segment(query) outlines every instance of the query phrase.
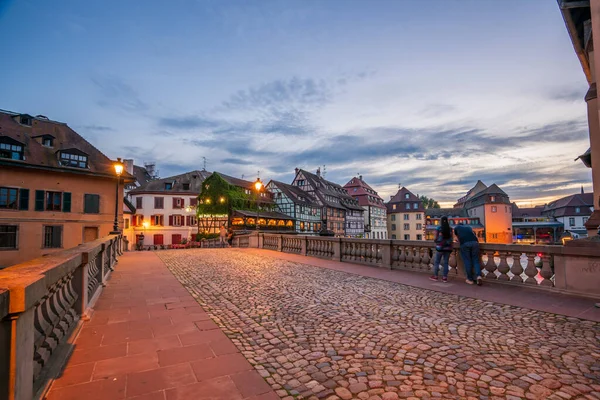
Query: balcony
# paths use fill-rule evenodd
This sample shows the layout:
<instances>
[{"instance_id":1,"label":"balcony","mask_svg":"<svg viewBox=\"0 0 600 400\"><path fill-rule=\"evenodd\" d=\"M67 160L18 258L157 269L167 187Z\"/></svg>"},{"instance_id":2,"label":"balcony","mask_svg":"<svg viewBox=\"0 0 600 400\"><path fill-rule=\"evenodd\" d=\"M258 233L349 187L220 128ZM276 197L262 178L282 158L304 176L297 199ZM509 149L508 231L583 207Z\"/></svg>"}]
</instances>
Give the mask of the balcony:
<instances>
[{"instance_id":1,"label":"balcony","mask_svg":"<svg viewBox=\"0 0 600 400\"><path fill-rule=\"evenodd\" d=\"M263 232L234 237L234 249L203 248L133 252L126 252L118 235L0 271L0 361L0 397L9 399L130 398L196 399L201 394L226 399L273 399L290 397L364 397L376 388L381 398L396 398L399 392L416 398L435 391L443 397L511 396L553 398L559 392L578 397L598 393L597 338L600 313L591 298L599 298L598 249L573 246L530 246L481 244L484 287L464 285L460 257L455 249L450 258L451 271L449 284L429 282L433 249L432 242L371 240L272 234ZM548 353L569 355L569 369L562 368L563 357L548 357Z\"/></svg>"}]
</instances>

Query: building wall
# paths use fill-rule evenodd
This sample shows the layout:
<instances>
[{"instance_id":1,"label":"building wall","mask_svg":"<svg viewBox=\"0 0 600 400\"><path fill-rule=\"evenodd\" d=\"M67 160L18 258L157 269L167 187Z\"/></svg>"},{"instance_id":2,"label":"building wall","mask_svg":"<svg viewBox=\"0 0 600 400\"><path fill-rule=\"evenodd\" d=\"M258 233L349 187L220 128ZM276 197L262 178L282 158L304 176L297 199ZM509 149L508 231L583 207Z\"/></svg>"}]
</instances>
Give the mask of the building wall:
<instances>
[{"instance_id":1,"label":"building wall","mask_svg":"<svg viewBox=\"0 0 600 400\"><path fill-rule=\"evenodd\" d=\"M372 231L368 232L365 232L365 238L374 239L388 239L387 218L387 212L385 208L376 207L370 206L364 206L365 211L364 216L365 225L370 225Z\"/></svg>"},{"instance_id":2,"label":"building wall","mask_svg":"<svg viewBox=\"0 0 600 400\"><path fill-rule=\"evenodd\" d=\"M86 238L83 233L88 233L87 239L90 240L97 233L98 238L106 236L113 230L115 207L115 192L116 180L88 175L32 169L8 167L1 167L0 172L0 187L6 187L24 189L29 189L28 210L18 210L0 209L0 225L17 225L17 250L0 249L0 267L5 267L82 244ZM36 190L71 193L71 212L55 211L35 211ZM47 248L43 247L44 235L44 227L48 225L62 226L62 244L60 248ZM99 194L99 213L92 214L84 213L84 194ZM119 205L119 228L122 228L122 209ZM118 198L122 199L124 185L120 185Z\"/></svg>"},{"instance_id":3,"label":"building wall","mask_svg":"<svg viewBox=\"0 0 600 400\"><path fill-rule=\"evenodd\" d=\"M143 216L143 220L146 224L132 225L134 236L133 240L134 246L137 242L136 235L144 235L143 246L155 245L155 235L163 235L163 245L169 245L173 244L173 235L181 235L181 238L189 240L196 233L198 228L197 224L187 225L188 221L188 216L195 217L196 213L194 207L186 211L186 207L190 205L190 199L194 198L194 195L190 193L151 193L147 194L131 194L130 200L136 208L136 216ZM169 226L169 216L178 215L182 216L182 226ZM151 219L153 215L163 215L163 225L153 225ZM173 208L173 198L184 198L183 208ZM154 197L163 197L163 209L155 208ZM138 207L137 198L142 198L142 208Z\"/></svg>"},{"instance_id":4,"label":"building wall","mask_svg":"<svg viewBox=\"0 0 600 400\"><path fill-rule=\"evenodd\" d=\"M352 210L348 210L346 213L345 223L346 227L345 231L345 235L351 237L364 237L364 215L362 211Z\"/></svg>"},{"instance_id":5,"label":"building wall","mask_svg":"<svg viewBox=\"0 0 600 400\"><path fill-rule=\"evenodd\" d=\"M485 231L485 241L488 243L502 243L509 244L513 242L512 223L512 208L510 205L502 203L494 203L490 204L485 204L485 217L484 221Z\"/></svg>"},{"instance_id":6,"label":"building wall","mask_svg":"<svg viewBox=\"0 0 600 400\"><path fill-rule=\"evenodd\" d=\"M344 210L339 209L330 207L323 207L324 214L323 219L326 219L327 223L327 229L333 231L335 234L335 236L345 236L345 214Z\"/></svg>"},{"instance_id":7,"label":"building wall","mask_svg":"<svg viewBox=\"0 0 600 400\"><path fill-rule=\"evenodd\" d=\"M564 230L586 230L584 225L587 220L590 216L584 216L578 215L580 216L569 216L557 217L556 220L564 224Z\"/></svg>"},{"instance_id":8,"label":"building wall","mask_svg":"<svg viewBox=\"0 0 600 400\"><path fill-rule=\"evenodd\" d=\"M388 239L397 240L425 240L425 217L424 212L400 212L396 213L387 213L387 231ZM408 224L408 229L405 229L405 224ZM408 219L405 219L405 215L408 215Z\"/></svg>"},{"instance_id":9,"label":"building wall","mask_svg":"<svg viewBox=\"0 0 600 400\"><path fill-rule=\"evenodd\" d=\"M596 97L587 102L588 108L589 134L590 140L592 171L592 176L594 195L593 205L595 209L595 216L600 210L600 125L599 121L600 115L600 105ZM594 44L598 43L600 46L600 5L596 0L589 3L591 8L592 30L593 40ZM598 74L595 68L600 65L600 52L589 51L590 68L592 79L592 83L597 83ZM595 235L596 231L592 229L588 231L588 235Z\"/></svg>"}]
</instances>

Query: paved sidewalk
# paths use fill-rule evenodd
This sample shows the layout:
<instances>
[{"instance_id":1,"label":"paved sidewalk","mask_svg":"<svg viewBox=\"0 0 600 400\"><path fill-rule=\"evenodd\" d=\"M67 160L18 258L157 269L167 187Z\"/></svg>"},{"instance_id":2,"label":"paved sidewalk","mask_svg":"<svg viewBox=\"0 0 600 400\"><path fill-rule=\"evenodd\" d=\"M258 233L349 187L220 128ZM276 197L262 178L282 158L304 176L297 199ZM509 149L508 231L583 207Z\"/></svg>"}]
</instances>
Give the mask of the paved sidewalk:
<instances>
[{"instance_id":1,"label":"paved sidewalk","mask_svg":"<svg viewBox=\"0 0 600 400\"><path fill-rule=\"evenodd\" d=\"M363 265L341 262L262 249L250 249L235 249L235 250L258 255L262 255L305 264L369 277L440 292L468 297L541 311L600 322L600 308L595 307L596 300L557 293L528 287L524 285L517 286L485 282L482 287L465 284L463 280L451 276L448 283L430 281L428 274L399 270L390 270Z\"/></svg>"},{"instance_id":2,"label":"paved sidewalk","mask_svg":"<svg viewBox=\"0 0 600 400\"><path fill-rule=\"evenodd\" d=\"M138 399L143 400L228 399L275 400L279 398L202 308L153 252L127 253L121 258L107 286L102 293L91 321L85 323L75 342L75 348L62 375L54 383L48 395L48 400L95 400Z\"/></svg>"}]
</instances>

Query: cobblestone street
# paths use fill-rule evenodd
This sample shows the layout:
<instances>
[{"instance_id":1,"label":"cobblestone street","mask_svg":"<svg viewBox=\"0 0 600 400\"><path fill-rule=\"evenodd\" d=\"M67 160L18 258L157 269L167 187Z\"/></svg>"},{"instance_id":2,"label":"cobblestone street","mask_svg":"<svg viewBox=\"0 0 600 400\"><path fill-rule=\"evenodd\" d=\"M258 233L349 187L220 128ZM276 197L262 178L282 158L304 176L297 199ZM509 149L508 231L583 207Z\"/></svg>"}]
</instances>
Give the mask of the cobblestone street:
<instances>
[{"instance_id":1,"label":"cobblestone street","mask_svg":"<svg viewBox=\"0 0 600 400\"><path fill-rule=\"evenodd\" d=\"M384 400L431 397L461 399L600 399L600 324L593 322L426 290L268 257L261 257L233 249L161 251L157 254L282 399L357 399Z\"/></svg>"}]
</instances>

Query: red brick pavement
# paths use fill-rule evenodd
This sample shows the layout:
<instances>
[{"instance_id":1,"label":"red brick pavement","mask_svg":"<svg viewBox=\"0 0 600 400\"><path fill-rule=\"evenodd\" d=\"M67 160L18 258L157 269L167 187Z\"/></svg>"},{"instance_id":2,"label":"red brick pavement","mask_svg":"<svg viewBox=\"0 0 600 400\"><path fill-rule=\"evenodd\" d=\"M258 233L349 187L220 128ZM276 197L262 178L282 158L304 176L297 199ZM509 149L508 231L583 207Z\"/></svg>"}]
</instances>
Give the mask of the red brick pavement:
<instances>
[{"instance_id":1,"label":"red brick pavement","mask_svg":"<svg viewBox=\"0 0 600 400\"><path fill-rule=\"evenodd\" d=\"M101 400L131 399L148 400L220 399L276 400L280 399L188 292L170 272L159 258L151 252L126 253L120 260L97 304L91 321L85 323L74 344L74 350L62 374L53 384L46 399L52 400Z\"/></svg>"}]
</instances>

